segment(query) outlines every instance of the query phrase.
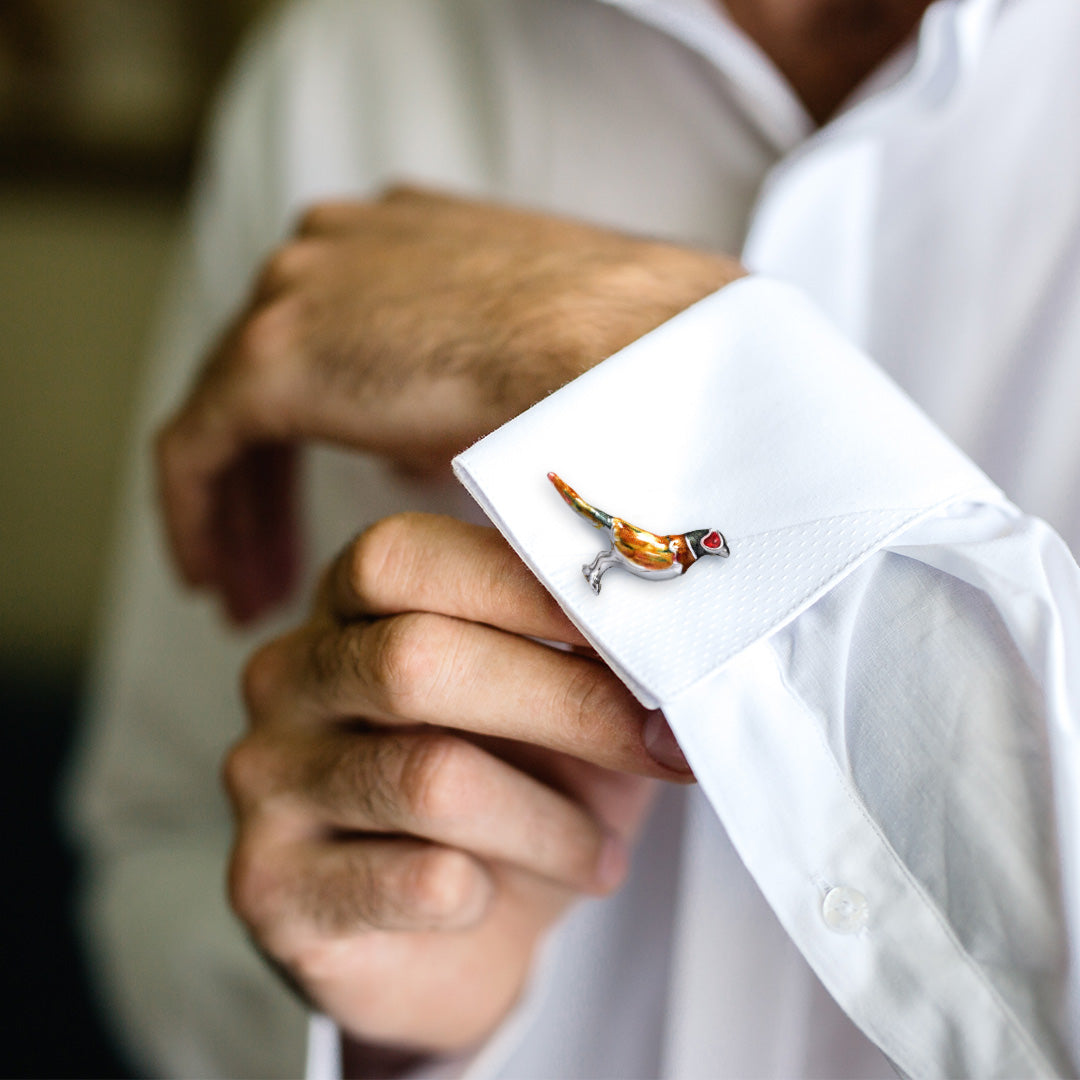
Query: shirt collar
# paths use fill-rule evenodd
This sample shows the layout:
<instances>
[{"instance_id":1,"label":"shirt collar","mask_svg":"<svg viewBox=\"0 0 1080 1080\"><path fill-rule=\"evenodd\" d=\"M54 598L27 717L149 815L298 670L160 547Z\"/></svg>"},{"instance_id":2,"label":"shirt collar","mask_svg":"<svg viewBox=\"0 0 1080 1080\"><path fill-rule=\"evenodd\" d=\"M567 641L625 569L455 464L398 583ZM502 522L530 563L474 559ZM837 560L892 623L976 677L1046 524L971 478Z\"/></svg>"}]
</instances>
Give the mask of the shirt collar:
<instances>
[{"instance_id":1,"label":"shirt collar","mask_svg":"<svg viewBox=\"0 0 1080 1080\"><path fill-rule=\"evenodd\" d=\"M593 0L616 8L666 34L704 57L724 77L739 105L781 156L798 145L815 129L813 121L788 83L766 55L712 0Z\"/></svg>"},{"instance_id":2,"label":"shirt collar","mask_svg":"<svg viewBox=\"0 0 1080 1080\"><path fill-rule=\"evenodd\" d=\"M740 106L781 156L791 152L812 134L816 126L796 94L766 54L711 0L592 0L619 9L662 32L706 58L725 79ZM915 42L888 60L861 85L841 110L840 116L893 89L919 93L931 104L941 104L967 82L976 69L999 13L1012 0L939 0L927 10Z\"/></svg>"}]
</instances>

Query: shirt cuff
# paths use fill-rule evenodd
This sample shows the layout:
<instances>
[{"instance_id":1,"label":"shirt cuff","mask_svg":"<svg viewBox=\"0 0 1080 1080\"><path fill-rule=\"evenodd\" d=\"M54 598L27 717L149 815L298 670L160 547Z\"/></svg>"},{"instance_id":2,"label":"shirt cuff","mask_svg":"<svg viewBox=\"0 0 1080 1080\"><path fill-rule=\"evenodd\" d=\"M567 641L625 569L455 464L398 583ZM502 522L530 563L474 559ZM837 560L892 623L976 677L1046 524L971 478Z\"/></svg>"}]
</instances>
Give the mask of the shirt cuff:
<instances>
[{"instance_id":1,"label":"shirt cuff","mask_svg":"<svg viewBox=\"0 0 1080 1080\"><path fill-rule=\"evenodd\" d=\"M950 443L888 378L859 352L794 288L765 279L748 277L693 306L480 441L455 460L455 473L604 659L649 708L670 704L757 641L790 622L876 550L923 518L958 501L1004 501L994 485ZM594 593L581 569L611 542L567 506L547 480L552 470L602 511L662 536L716 528L728 541L729 559L703 559L677 580L659 581L614 570L603 578L603 595Z\"/></svg>"},{"instance_id":2,"label":"shirt cuff","mask_svg":"<svg viewBox=\"0 0 1080 1080\"><path fill-rule=\"evenodd\" d=\"M784 628L828 592L833 599L875 567L869 558L897 542L945 545L973 522L989 536L1016 509L868 359L850 345L799 292L764 279L749 279L733 284L670 321L477 444L456 460L457 474L601 655L648 706L662 706L706 794L780 921L844 1009L904 1072L914 1075L1044 1075L1054 1070L1015 1015L986 968L968 954L928 886L896 852L908 823L871 817L808 702L792 685L778 650L813 667L814 681L846 687L841 661L815 664L812 646L825 638L812 625ZM715 527L726 535L730 558L704 558L673 580L651 581L613 566L597 596L579 569L611 542L569 509L544 477L552 469L603 510L662 535ZM960 793L940 784L945 800L964 793L964 762L941 758L933 767L960 776ZM898 717L882 715L872 740L887 746ZM905 656L915 684L924 665L913 650ZM926 777L908 762L912 790Z\"/></svg>"}]
</instances>

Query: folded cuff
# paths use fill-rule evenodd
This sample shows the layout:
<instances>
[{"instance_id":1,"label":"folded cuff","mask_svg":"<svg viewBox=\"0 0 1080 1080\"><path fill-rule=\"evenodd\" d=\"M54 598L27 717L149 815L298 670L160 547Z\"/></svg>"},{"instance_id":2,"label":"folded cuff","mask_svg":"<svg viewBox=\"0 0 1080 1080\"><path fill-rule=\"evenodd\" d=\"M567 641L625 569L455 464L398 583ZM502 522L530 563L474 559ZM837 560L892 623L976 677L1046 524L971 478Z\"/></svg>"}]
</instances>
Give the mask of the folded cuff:
<instances>
[{"instance_id":1,"label":"folded cuff","mask_svg":"<svg viewBox=\"0 0 1080 1080\"><path fill-rule=\"evenodd\" d=\"M671 702L753 644L792 620L862 561L918 521L956 501L1003 501L996 488L871 361L855 348L795 289L766 279L742 279L680 314L480 441L454 461L458 477L601 655L647 707ZM705 528L721 530L730 546L730 558L702 558L678 579L656 580L613 569L604 576L602 596L592 591L581 569L612 541L571 510L546 478L552 470L601 510L654 533L668 536Z\"/></svg>"}]
</instances>

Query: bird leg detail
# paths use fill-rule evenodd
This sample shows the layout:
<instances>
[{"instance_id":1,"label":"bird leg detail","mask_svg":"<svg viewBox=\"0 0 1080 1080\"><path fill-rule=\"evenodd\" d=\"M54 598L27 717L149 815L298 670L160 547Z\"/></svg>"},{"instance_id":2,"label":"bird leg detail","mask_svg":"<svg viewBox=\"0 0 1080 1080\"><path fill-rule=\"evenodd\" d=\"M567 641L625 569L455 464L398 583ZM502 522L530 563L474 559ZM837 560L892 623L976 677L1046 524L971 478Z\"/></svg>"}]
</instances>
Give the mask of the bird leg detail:
<instances>
[{"instance_id":1,"label":"bird leg detail","mask_svg":"<svg viewBox=\"0 0 1080 1080\"><path fill-rule=\"evenodd\" d=\"M601 579L604 573L612 567L618 565L620 561L612 547L597 554L592 563L583 565L582 572L588 583L595 593L599 596L601 589Z\"/></svg>"}]
</instances>

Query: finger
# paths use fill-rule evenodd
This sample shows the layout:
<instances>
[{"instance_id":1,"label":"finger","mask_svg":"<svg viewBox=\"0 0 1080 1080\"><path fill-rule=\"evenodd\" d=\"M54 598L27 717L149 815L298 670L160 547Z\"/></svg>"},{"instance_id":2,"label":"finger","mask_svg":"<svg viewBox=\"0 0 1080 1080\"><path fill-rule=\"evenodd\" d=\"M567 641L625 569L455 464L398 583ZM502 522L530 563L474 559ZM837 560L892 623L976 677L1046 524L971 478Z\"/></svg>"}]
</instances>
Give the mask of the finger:
<instances>
[{"instance_id":1,"label":"finger","mask_svg":"<svg viewBox=\"0 0 1080 1080\"><path fill-rule=\"evenodd\" d=\"M246 310L248 315L289 291L298 288L306 278L310 277L325 252L325 247L316 236L301 236L278 247L265 259L255 280Z\"/></svg>"},{"instance_id":2,"label":"finger","mask_svg":"<svg viewBox=\"0 0 1080 1080\"><path fill-rule=\"evenodd\" d=\"M420 723L527 742L569 754L601 766L648 776L689 779L688 773L659 765L649 755L642 735L652 713L640 705L606 666L490 627L430 613L411 613L370 623L339 627L315 626L256 655L249 666L248 686L259 695L274 686L278 694L271 700L249 699L253 712L306 715L312 722L360 717L389 724ZM263 677L260 669L264 663L289 672L288 678ZM284 664L274 653L280 647L290 654Z\"/></svg>"},{"instance_id":3,"label":"finger","mask_svg":"<svg viewBox=\"0 0 1080 1080\"><path fill-rule=\"evenodd\" d=\"M400 514L382 520L364 532L340 554L328 575L325 594L335 616L344 619L409 611L428 611L495 626L513 633L585 646L587 642L554 600L495 529L467 524L444 516L421 514Z\"/></svg>"},{"instance_id":4,"label":"finger","mask_svg":"<svg viewBox=\"0 0 1080 1080\"><path fill-rule=\"evenodd\" d=\"M420 1045L453 1054L473 1049L518 997L538 939L575 897L565 889L496 865L489 870L493 892L480 918L463 926L430 924L430 920L403 925L400 916L388 918L386 929L361 916L350 923L345 919L338 933L318 932L310 918L281 922L254 938L284 967L320 1010L330 1015L349 1015L352 1032L366 1042L394 1046ZM370 866L362 863L351 880L366 874ZM333 889L338 879L333 876L327 884ZM296 863L300 872L310 863Z\"/></svg>"},{"instance_id":5,"label":"finger","mask_svg":"<svg viewBox=\"0 0 1080 1080\"><path fill-rule=\"evenodd\" d=\"M293 318L285 302L266 306L237 324L203 371L181 409L161 430L156 445L158 484L169 542L180 570L190 585L216 584L221 571L222 556L214 526L219 514L220 479L250 447L262 443L285 443L292 440L298 379L289 346Z\"/></svg>"},{"instance_id":6,"label":"finger","mask_svg":"<svg viewBox=\"0 0 1080 1080\"><path fill-rule=\"evenodd\" d=\"M630 774L626 772L602 768L567 754L555 752L524 742L468 734L462 736L515 769L528 775L540 783L571 799L607 830L631 842L659 789L659 785L654 779Z\"/></svg>"},{"instance_id":7,"label":"finger","mask_svg":"<svg viewBox=\"0 0 1080 1080\"><path fill-rule=\"evenodd\" d=\"M262 826L256 822L240 836L230 863L229 890L231 906L252 929L258 939L277 956L289 956L295 945L295 936L350 934L367 930L415 931L464 929L481 921L493 893L490 876L482 863L467 853L407 838L322 839L282 844L266 839Z\"/></svg>"},{"instance_id":8,"label":"finger","mask_svg":"<svg viewBox=\"0 0 1080 1080\"><path fill-rule=\"evenodd\" d=\"M604 894L619 885L627 865L626 844L605 829L578 804L467 741L448 734L344 734L325 742L316 759L305 768L302 801L310 804L317 818L340 830L405 833L443 845L463 849L486 860L498 860L578 891Z\"/></svg>"},{"instance_id":9,"label":"finger","mask_svg":"<svg viewBox=\"0 0 1080 1080\"><path fill-rule=\"evenodd\" d=\"M220 479L215 499L214 543L219 554L218 581L229 617L237 624L246 624L290 595L298 578L300 558L299 524L296 503L296 451L293 446L265 445L250 448Z\"/></svg>"},{"instance_id":10,"label":"finger","mask_svg":"<svg viewBox=\"0 0 1080 1080\"><path fill-rule=\"evenodd\" d=\"M375 204L369 201L353 199L323 200L312 205L303 212L298 220L294 231L296 236L313 238L353 231L364 226L370 219L372 210Z\"/></svg>"}]
</instances>

